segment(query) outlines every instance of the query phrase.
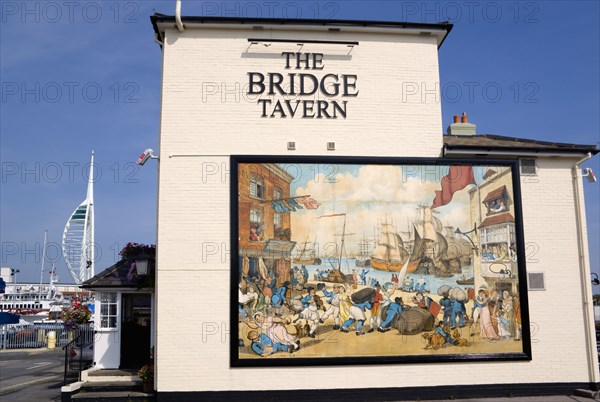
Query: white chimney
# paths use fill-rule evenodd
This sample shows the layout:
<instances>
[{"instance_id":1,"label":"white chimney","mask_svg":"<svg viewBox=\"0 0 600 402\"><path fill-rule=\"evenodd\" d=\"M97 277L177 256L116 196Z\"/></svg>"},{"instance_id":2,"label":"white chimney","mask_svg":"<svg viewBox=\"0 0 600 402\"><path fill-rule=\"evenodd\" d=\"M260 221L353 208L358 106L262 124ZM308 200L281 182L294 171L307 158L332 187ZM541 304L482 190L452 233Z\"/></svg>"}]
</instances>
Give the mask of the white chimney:
<instances>
[{"instance_id":1,"label":"white chimney","mask_svg":"<svg viewBox=\"0 0 600 402\"><path fill-rule=\"evenodd\" d=\"M468 118L467 113L463 112L462 116L454 115L454 121L447 129L447 134L452 135L476 135L476 125L468 122Z\"/></svg>"}]
</instances>

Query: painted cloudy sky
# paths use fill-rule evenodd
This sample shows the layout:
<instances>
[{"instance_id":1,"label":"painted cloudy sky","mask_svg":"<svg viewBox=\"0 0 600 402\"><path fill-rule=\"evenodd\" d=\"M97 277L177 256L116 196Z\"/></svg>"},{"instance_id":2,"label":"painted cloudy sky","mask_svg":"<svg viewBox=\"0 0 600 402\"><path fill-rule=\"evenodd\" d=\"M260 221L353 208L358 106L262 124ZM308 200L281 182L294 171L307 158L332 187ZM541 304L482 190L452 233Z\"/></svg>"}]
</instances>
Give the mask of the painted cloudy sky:
<instances>
[{"instance_id":1,"label":"painted cloudy sky","mask_svg":"<svg viewBox=\"0 0 600 402\"><path fill-rule=\"evenodd\" d=\"M302 209L292 213L292 236L295 241L302 242L308 237L309 241L314 241L317 233L316 241L321 245L335 241L339 243L344 217L320 218L318 216L340 213L346 213L347 251L357 253L359 249L357 245L364 237L371 238L382 223L392 224L400 232L403 239L408 241L407 231L411 230L412 223L417 217L417 209L419 205L430 206L435 196L435 191L440 189L440 181L448 172L448 166L352 165L325 165L307 164L293 170L300 173L292 183L292 195L296 196L309 195L322 205L316 210ZM448 205L436 208L436 216L444 224L467 231L472 227L469 205L468 187L456 193ZM474 166L474 173L479 183L484 168ZM293 173L288 166L288 172Z\"/></svg>"}]
</instances>

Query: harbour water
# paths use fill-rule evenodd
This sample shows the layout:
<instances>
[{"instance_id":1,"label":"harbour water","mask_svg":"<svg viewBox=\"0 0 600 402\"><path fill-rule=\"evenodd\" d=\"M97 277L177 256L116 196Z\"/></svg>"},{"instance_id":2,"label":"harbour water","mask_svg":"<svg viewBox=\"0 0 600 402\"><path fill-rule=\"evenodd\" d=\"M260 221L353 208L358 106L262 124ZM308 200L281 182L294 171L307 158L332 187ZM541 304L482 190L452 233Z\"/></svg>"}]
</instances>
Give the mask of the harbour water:
<instances>
[{"instance_id":1,"label":"harbour water","mask_svg":"<svg viewBox=\"0 0 600 402\"><path fill-rule=\"evenodd\" d=\"M414 279L415 283L422 279L425 281L425 289L429 290L433 293L437 293L437 289L443 285L447 285L451 287L457 287L465 290L473 285L459 285L456 281L462 278L469 278L473 276L473 265L471 264L462 266L462 273L456 274L450 277L442 278L432 275L414 274L408 273L405 279L409 280ZM382 285L387 282L391 282L392 272L387 272L374 269L370 267L356 267L355 259L347 258L342 258L342 272L347 275L352 275L352 270L356 270L359 275L363 269L367 270L367 283L370 283L370 278L374 278ZM319 265L306 265L309 275L309 280L313 281L318 271L328 270L338 266L338 259L330 258L322 258L322 263ZM301 266L292 262L292 268Z\"/></svg>"}]
</instances>

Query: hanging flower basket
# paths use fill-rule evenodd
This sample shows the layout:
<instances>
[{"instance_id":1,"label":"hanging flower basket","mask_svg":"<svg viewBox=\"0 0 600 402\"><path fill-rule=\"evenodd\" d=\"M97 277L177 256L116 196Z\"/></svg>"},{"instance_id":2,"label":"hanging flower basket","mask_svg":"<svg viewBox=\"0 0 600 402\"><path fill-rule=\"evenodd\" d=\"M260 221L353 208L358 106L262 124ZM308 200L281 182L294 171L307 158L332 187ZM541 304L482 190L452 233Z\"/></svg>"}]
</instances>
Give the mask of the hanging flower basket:
<instances>
[{"instance_id":1,"label":"hanging flower basket","mask_svg":"<svg viewBox=\"0 0 600 402\"><path fill-rule=\"evenodd\" d=\"M128 242L118 254L124 259L135 259L135 257L140 255L145 254L151 259L155 259L156 251L156 245L148 245L141 243L136 243Z\"/></svg>"},{"instance_id":2,"label":"hanging flower basket","mask_svg":"<svg viewBox=\"0 0 600 402\"><path fill-rule=\"evenodd\" d=\"M83 306L78 300L76 300L71 308L67 309L63 312L63 319L65 326L68 330L73 330L77 329L81 325L86 324L90 321L91 317L91 312L87 306Z\"/></svg>"}]
</instances>

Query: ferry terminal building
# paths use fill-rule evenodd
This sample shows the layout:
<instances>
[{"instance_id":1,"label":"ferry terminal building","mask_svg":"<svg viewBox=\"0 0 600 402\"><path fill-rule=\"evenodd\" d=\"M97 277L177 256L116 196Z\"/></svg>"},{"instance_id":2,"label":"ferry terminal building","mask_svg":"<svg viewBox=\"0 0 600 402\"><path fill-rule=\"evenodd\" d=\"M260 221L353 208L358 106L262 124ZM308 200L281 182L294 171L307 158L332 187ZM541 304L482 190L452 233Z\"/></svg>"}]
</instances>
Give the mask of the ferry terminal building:
<instances>
[{"instance_id":1,"label":"ferry terminal building","mask_svg":"<svg viewBox=\"0 0 600 402\"><path fill-rule=\"evenodd\" d=\"M393 400L458 396L569 394L576 388L597 388L599 381L592 308L588 249L580 164L587 155L599 152L595 146L552 143L476 133L474 124L456 119L445 136L439 96L406 95L409 82L431 91L439 81L438 51L453 25L441 24L320 20L286 20L208 17L180 17L156 14L151 19L163 59L159 162L156 286L154 294L152 344L155 349L155 387L160 400L227 400L234 398L250 400L301 399ZM537 330L531 332L531 358L518 361L428 362L407 364L264 367L231 367L230 327L232 277L230 229L233 217L230 195L230 155L266 155L285 156L456 159L500 159L521 161L520 189L522 216L516 213L503 188L507 188L502 171L490 172L480 189L471 192L473 214L479 214L479 235L473 237L477 247L501 250L507 255L514 242L516 221L522 220L524 240L539 245L538 263L532 271L541 282L540 291L527 291L529 317ZM247 265L269 250L268 268L290 270L289 245L286 238L275 239L275 233L289 225L288 217L252 201L262 191L274 199L290 197L290 176L280 168L261 165L260 170L238 178L250 192L240 196L241 227L238 259ZM511 288L511 276L482 269L481 279ZM269 247L254 248L249 240L275 240ZM492 215L488 212L504 202L509 206ZM556 244L561 243L561 254L554 253ZM552 195L561 192L560 203ZM525 178L535 175L535 184Z\"/></svg>"}]
</instances>

